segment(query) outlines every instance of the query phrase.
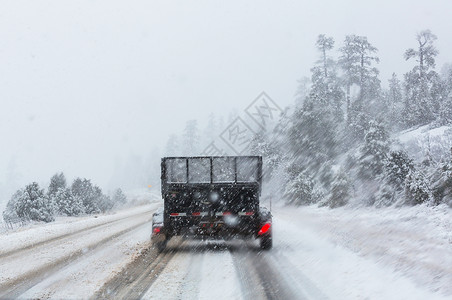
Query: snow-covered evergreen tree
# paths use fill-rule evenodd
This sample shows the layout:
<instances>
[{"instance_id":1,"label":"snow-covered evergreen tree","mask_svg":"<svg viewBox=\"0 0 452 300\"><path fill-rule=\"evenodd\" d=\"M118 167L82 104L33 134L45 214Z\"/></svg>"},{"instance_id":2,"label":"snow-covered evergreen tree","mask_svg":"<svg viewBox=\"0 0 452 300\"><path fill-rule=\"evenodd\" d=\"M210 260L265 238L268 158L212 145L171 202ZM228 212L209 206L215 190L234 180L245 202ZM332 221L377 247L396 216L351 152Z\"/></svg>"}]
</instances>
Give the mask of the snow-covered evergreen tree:
<instances>
[{"instance_id":1,"label":"snow-covered evergreen tree","mask_svg":"<svg viewBox=\"0 0 452 300\"><path fill-rule=\"evenodd\" d=\"M331 208L334 208L346 205L351 197L352 195L352 185L350 179L344 171L340 170L336 175L331 185L331 189L330 196L326 204Z\"/></svg>"},{"instance_id":2,"label":"snow-covered evergreen tree","mask_svg":"<svg viewBox=\"0 0 452 300\"><path fill-rule=\"evenodd\" d=\"M3 219L7 222L14 222L18 221L19 217L16 212L16 204L22 196L23 192L23 190L17 190L12 196L8 202L5 210L3 213Z\"/></svg>"},{"instance_id":3,"label":"snow-covered evergreen tree","mask_svg":"<svg viewBox=\"0 0 452 300\"><path fill-rule=\"evenodd\" d=\"M406 178L405 185L405 203L413 205L424 203L432 203L432 194L429 186L428 181L422 173L417 170L410 170Z\"/></svg>"},{"instance_id":4,"label":"snow-covered evergreen tree","mask_svg":"<svg viewBox=\"0 0 452 300\"><path fill-rule=\"evenodd\" d=\"M264 161L263 170L264 180L269 180L272 176L273 173L278 166L281 158L276 147L275 143L271 140L270 133L264 130L261 130L253 136L249 147L251 155L257 155L262 156Z\"/></svg>"},{"instance_id":5,"label":"snow-covered evergreen tree","mask_svg":"<svg viewBox=\"0 0 452 300\"><path fill-rule=\"evenodd\" d=\"M15 205L16 212L19 217L26 220L31 220L49 222L54 221L54 212L55 208L53 204L36 182L33 182L25 187Z\"/></svg>"},{"instance_id":6,"label":"snow-covered evergreen tree","mask_svg":"<svg viewBox=\"0 0 452 300\"><path fill-rule=\"evenodd\" d=\"M410 171L414 170L414 164L413 159L409 158L408 154L404 151L392 151L389 155L385 165L387 182L392 185L398 190L402 189L404 185L406 177Z\"/></svg>"},{"instance_id":7,"label":"snow-covered evergreen tree","mask_svg":"<svg viewBox=\"0 0 452 300\"><path fill-rule=\"evenodd\" d=\"M66 179L63 173L61 172L62 173L58 173L52 176L48 189L48 195L51 196L55 195L60 189L65 189L66 187Z\"/></svg>"},{"instance_id":8,"label":"snow-covered evergreen tree","mask_svg":"<svg viewBox=\"0 0 452 300\"><path fill-rule=\"evenodd\" d=\"M369 123L369 128L365 136L364 143L361 148L360 152L360 156L359 160L360 168L359 174L365 179L375 179L377 175L379 175L383 173L384 168L389 150L389 136L384 126L374 121Z\"/></svg>"},{"instance_id":9,"label":"snow-covered evergreen tree","mask_svg":"<svg viewBox=\"0 0 452 300\"><path fill-rule=\"evenodd\" d=\"M433 174L431 178L432 184L432 190L434 199L436 204L445 203L452 207L452 147L451 150L451 156L449 161L445 163L437 170Z\"/></svg>"},{"instance_id":10,"label":"snow-covered evergreen tree","mask_svg":"<svg viewBox=\"0 0 452 300\"><path fill-rule=\"evenodd\" d=\"M190 120L188 121L187 121L183 136L183 146L182 151L184 156L190 156L199 155L199 145L200 139L198 129L198 125L196 120Z\"/></svg>"},{"instance_id":11,"label":"snow-covered evergreen tree","mask_svg":"<svg viewBox=\"0 0 452 300\"><path fill-rule=\"evenodd\" d=\"M337 139L336 124L334 121L333 112L327 107L319 105L315 95L311 95L305 102L302 108L296 110L292 116L292 121L288 130L289 147L291 151L291 157L306 168L308 172L313 172L337 153Z\"/></svg>"},{"instance_id":12,"label":"snow-covered evergreen tree","mask_svg":"<svg viewBox=\"0 0 452 300\"><path fill-rule=\"evenodd\" d=\"M406 126L421 125L429 123L435 119L437 112L434 106L438 106L438 96L431 92L434 81L438 79L438 74L434 71L435 65L435 61L438 51L433 44L437 37L429 30L425 30L416 35L416 39L418 43L418 49L411 48L405 51L405 60L415 58L418 64L409 72L405 74L405 100L403 116Z\"/></svg>"},{"instance_id":13,"label":"snow-covered evergreen tree","mask_svg":"<svg viewBox=\"0 0 452 300\"><path fill-rule=\"evenodd\" d=\"M71 189L62 187L60 187L55 194L51 195L54 200L59 214L69 216L77 216L84 213L84 208L82 200L80 197L75 197L72 193Z\"/></svg>"},{"instance_id":14,"label":"snow-covered evergreen tree","mask_svg":"<svg viewBox=\"0 0 452 300\"><path fill-rule=\"evenodd\" d=\"M77 199L74 201L80 201L83 203L84 211L88 214L100 213L99 202L102 195L101 190L92 184L90 180L86 179L76 178L72 184L71 189L72 195Z\"/></svg>"},{"instance_id":15,"label":"snow-covered evergreen tree","mask_svg":"<svg viewBox=\"0 0 452 300\"><path fill-rule=\"evenodd\" d=\"M114 202L112 198L102 193L101 189L99 187L95 187L95 192L97 196L98 202L98 206L101 212L105 212L112 209L115 203Z\"/></svg>"},{"instance_id":16,"label":"snow-covered evergreen tree","mask_svg":"<svg viewBox=\"0 0 452 300\"><path fill-rule=\"evenodd\" d=\"M125 204L126 202L127 204L127 198L123 192L119 187L118 189L116 189L113 195L112 200L114 204L120 206Z\"/></svg>"},{"instance_id":17,"label":"snow-covered evergreen tree","mask_svg":"<svg viewBox=\"0 0 452 300\"><path fill-rule=\"evenodd\" d=\"M440 125L452 125L452 92L441 102L441 106L439 112L439 121Z\"/></svg>"},{"instance_id":18,"label":"snow-covered evergreen tree","mask_svg":"<svg viewBox=\"0 0 452 300\"><path fill-rule=\"evenodd\" d=\"M389 89L385 97L385 104L389 109L389 113L386 118L388 123L390 124L392 128L396 126L396 129L400 128L401 124L400 116L402 112L403 106L403 100L402 85L400 81L395 73L393 73L391 78L389 81Z\"/></svg>"},{"instance_id":19,"label":"snow-covered evergreen tree","mask_svg":"<svg viewBox=\"0 0 452 300\"><path fill-rule=\"evenodd\" d=\"M344 73L344 78L346 93L347 104L346 106L347 124L354 122L356 123L366 115L365 108L369 109L372 105L373 101L379 97L380 89L380 82L378 78L379 70L372 65L380 60L375 54L378 50L369 42L365 36L348 35L344 42L344 46L340 48L341 55L339 59L339 63ZM354 102L352 108L352 104L350 91L353 84L355 84L360 88L358 97ZM360 132L361 138L365 132Z\"/></svg>"},{"instance_id":20,"label":"snow-covered evergreen tree","mask_svg":"<svg viewBox=\"0 0 452 300\"><path fill-rule=\"evenodd\" d=\"M329 52L334 48L334 42L333 38L324 36L323 34L318 36L316 46L320 54L320 58L311 70L312 75L311 79L312 81L311 94L315 95L315 99L320 102L321 105L330 106L334 113L333 115L338 122L343 121L343 115L342 106L344 99L344 94L341 89L341 84L336 71L337 63L330 57Z\"/></svg>"},{"instance_id":21,"label":"snow-covered evergreen tree","mask_svg":"<svg viewBox=\"0 0 452 300\"><path fill-rule=\"evenodd\" d=\"M301 172L293 179L286 185L285 193L284 195L287 200L287 204L302 205L310 204L318 200L314 192L314 185L310 177L305 174L306 173Z\"/></svg>"}]
</instances>

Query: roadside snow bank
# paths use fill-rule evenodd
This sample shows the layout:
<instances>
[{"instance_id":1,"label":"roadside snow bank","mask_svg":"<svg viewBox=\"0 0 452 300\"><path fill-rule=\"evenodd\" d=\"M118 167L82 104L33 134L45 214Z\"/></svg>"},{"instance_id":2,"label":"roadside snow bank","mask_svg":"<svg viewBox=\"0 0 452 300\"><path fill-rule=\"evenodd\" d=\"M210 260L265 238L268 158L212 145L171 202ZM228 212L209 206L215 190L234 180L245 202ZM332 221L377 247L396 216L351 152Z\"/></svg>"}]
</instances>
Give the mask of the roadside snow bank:
<instances>
[{"instance_id":1,"label":"roadside snow bank","mask_svg":"<svg viewBox=\"0 0 452 300\"><path fill-rule=\"evenodd\" d=\"M154 204L135 207L107 214L92 215L81 217L58 217L55 222L47 223L37 223L27 226L18 228L14 231L5 232L0 235L0 255L4 253L34 245L41 242L85 229L94 226L103 224L141 213L142 212L151 211L160 205L156 203L152 203Z\"/></svg>"},{"instance_id":2,"label":"roadside snow bank","mask_svg":"<svg viewBox=\"0 0 452 300\"><path fill-rule=\"evenodd\" d=\"M353 210L349 208L340 208L332 210L327 208L318 208L313 206L296 208L290 207L280 207L275 210L275 214L284 222L304 230L308 229L320 237L372 261L377 265L388 271L387 276L391 278L406 278L416 286L428 290L437 295L452 296L452 210L445 205L431 207L422 205L414 207L384 208L380 209L370 208L361 208ZM398 296L412 294L413 291L397 290ZM363 270L362 277L372 280L367 271ZM275 223L275 235L278 225Z\"/></svg>"}]
</instances>

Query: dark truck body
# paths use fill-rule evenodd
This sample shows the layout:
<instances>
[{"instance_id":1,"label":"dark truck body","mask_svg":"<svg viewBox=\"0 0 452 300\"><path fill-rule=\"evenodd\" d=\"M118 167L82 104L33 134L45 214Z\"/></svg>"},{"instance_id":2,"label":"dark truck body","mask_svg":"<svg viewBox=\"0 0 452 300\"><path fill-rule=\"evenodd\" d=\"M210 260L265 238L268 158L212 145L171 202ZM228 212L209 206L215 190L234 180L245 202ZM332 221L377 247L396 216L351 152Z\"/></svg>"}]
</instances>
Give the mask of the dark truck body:
<instances>
[{"instance_id":1,"label":"dark truck body","mask_svg":"<svg viewBox=\"0 0 452 300\"><path fill-rule=\"evenodd\" d=\"M265 241L261 243L262 248L271 248L271 215L266 209L259 206L262 178L262 156L211 156L209 157L166 157L162 159L161 168L162 196L164 200L163 217L156 215L154 221L153 240L158 243L159 248L164 248L165 242L173 236L188 236L202 238L221 238L226 239L234 237L247 238L258 237ZM265 224L269 224L264 231L261 230Z\"/></svg>"}]
</instances>

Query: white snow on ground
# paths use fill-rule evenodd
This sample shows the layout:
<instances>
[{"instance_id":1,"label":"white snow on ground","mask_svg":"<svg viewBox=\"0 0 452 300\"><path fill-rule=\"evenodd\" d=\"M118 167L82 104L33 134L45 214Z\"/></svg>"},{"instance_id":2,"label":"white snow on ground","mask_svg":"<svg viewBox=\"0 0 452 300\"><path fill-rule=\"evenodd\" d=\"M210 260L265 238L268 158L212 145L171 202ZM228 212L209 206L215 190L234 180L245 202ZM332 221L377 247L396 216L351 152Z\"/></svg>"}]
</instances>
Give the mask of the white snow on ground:
<instances>
[{"instance_id":1,"label":"white snow on ground","mask_svg":"<svg viewBox=\"0 0 452 300\"><path fill-rule=\"evenodd\" d=\"M124 266L132 261L135 255L139 253L141 249L148 246L150 231L150 227L142 227L137 230L118 238L99 249L85 255L76 263L70 264L47 278L22 295L20 298L29 299L43 299L47 298L58 299L75 299L86 298L90 295L92 295L108 280L121 270Z\"/></svg>"},{"instance_id":2,"label":"white snow on ground","mask_svg":"<svg viewBox=\"0 0 452 300\"><path fill-rule=\"evenodd\" d=\"M70 218L62 218L56 222L45 224L36 224L30 227L6 234L0 235L2 253L16 249L14 253L3 258L0 255L0 286L36 270L39 270L56 261L72 257L76 253L84 253L80 257L61 269L53 273L21 296L21 298L46 298L50 297L55 299L84 298L94 294L105 282L111 278L133 259L141 250L149 246L149 239L151 232L150 220L152 213L160 204L154 204L131 208L109 215L100 215L96 218L92 217ZM33 247L23 252L18 250L23 246L32 245L50 238L54 238L102 224L106 225L84 231L79 234L72 235ZM133 230L113 238L108 238L125 230L143 223L147 222ZM93 250L89 250L92 245L97 245L101 240L106 240Z\"/></svg>"},{"instance_id":3,"label":"white snow on ground","mask_svg":"<svg viewBox=\"0 0 452 300\"><path fill-rule=\"evenodd\" d=\"M212 255L207 254L204 260L200 285L199 299L241 299L240 293L241 295L240 286L236 274L230 252L223 251Z\"/></svg>"},{"instance_id":4,"label":"white snow on ground","mask_svg":"<svg viewBox=\"0 0 452 300\"><path fill-rule=\"evenodd\" d=\"M423 205L413 207L391 208L361 208L357 209L345 208L334 209L311 207L274 207L274 248L263 256L270 265L279 270L284 280L307 299L446 299L452 297L452 211L446 206L429 207ZM202 299L243 299L241 287L231 254L226 248L213 251L207 247L196 253L196 247L186 247L179 250L143 298L162 299L197 298ZM62 269L52 274L24 294L22 298L85 298L91 295L132 260L136 254L149 245L150 226L145 225L117 238L107 241L104 246L90 251ZM0 236L1 249L15 249L22 244L27 245L92 225L129 215L134 216L143 211L152 211L158 204L133 208L112 215L74 219L62 219L55 223L36 225ZM8 262L2 263L2 276L15 277L25 269L41 266L43 260L51 261L89 243L116 232L123 223L119 223L86 236L86 241L68 241L59 247L47 249L45 255L38 259L41 252L36 250L36 259L25 258L20 262L25 266L9 266ZM128 226L142 218L133 217L127 221Z\"/></svg>"},{"instance_id":5,"label":"white snow on ground","mask_svg":"<svg viewBox=\"0 0 452 300\"><path fill-rule=\"evenodd\" d=\"M282 275L282 279L299 292L300 298L307 299L449 299L452 295L452 217L451 210L446 206L431 207L423 206L377 209L373 208L350 209L350 208L331 209L312 207L280 207L274 209L274 248L263 256ZM237 275L232 265L231 257L227 251L208 251L197 254L193 247L191 252L184 249L177 254L164 270L144 298L149 299L180 299L181 297L207 299L241 299L240 286ZM196 278L187 274L196 273Z\"/></svg>"},{"instance_id":6,"label":"white snow on ground","mask_svg":"<svg viewBox=\"0 0 452 300\"><path fill-rule=\"evenodd\" d=\"M140 212L148 210L155 209L159 204L154 203L150 206L143 206L133 207L128 209L106 214L93 215L82 217L59 217L55 222L47 223L37 223L24 227L19 227L14 230L5 232L0 235L0 254L3 253L33 245L39 242L71 233L93 226L102 224L120 219L129 216L134 215Z\"/></svg>"},{"instance_id":7,"label":"white snow on ground","mask_svg":"<svg viewBox=\"0 0 452 300\"><path fill-rule=\"evenodd\" d=\"M238 299L242 299L240 285L234 266L231 253L225 249L219 250L213 250L197 252L192 248L188 247L180 250L169 263L152 286L143 297L143 299ZM194 245L199 241L193 241Z\"/></svg>"},{"instance_id":8,"label":"white snow on ground","mask_svg":"<svg viewBox=\"0 0 452 300\"><path fill-rule=\"evenodd\" d=\"M274 257L282 262L286 259L296 268L286 266L286 273L294 277L307 278L324 292L331 299L444 299L452 296L452 279L451 210L445 206L435 207L418 206L397 209L389 208L378 210L374 208L354 210L347 208L333 209L311 207L289 208L278 208L275 213L274 228L275 242Z\"/></svg>"},{"instance_id":9,"label":"white snow on ground","mask_svg":"<svg viewBox=\"0 0 452 300\"><path fill-rule=\"evenodd\" d=\"M74 237L39 247L35 250L33 255L24 255L20 253L11 257L0 265L0 282L7 282L22 276L39 268L42 268L62 258L70 257L74 253L78 251L86 251L90 246L94 245L99 241L103 240L106 236L113 235L120 232L129 226L131 227L144 221L150 219L151 211L148 216L143 216L137 217L132 220L127 219L118 223L113 223L102 229L83 233ZM150 226L149 224L148 229L150 234Z\"/></svg>"}]
</instances>

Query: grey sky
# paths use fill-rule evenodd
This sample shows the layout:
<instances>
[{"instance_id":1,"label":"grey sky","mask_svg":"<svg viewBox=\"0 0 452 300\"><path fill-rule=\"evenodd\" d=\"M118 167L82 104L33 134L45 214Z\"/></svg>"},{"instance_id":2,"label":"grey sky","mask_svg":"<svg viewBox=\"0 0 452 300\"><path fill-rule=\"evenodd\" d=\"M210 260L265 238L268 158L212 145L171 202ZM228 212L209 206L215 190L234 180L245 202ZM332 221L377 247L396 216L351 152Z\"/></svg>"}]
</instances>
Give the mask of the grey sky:
<instances>
[{"instance_id":1,"label":"grey sky","mask_svg":"<svg viewBox=\"0 0 452 300\"><path fill-rule=\"evenodd\" d=\"M412 62L404 62L402 56L405 49L416 46L414 38L418 31L428 28L439 37L436 45L440 51L437 62L438 69L443 63L452 61L452 39L450 35L452 4L450 0L418 1L351 1L99 1L0 1L0 189L5 190L6 169L13 161L20 176L17 185L33 181L44 182L57 171L65 171L69 178L80 176L91 178L100 185L107 186L117 159L130 155L147 156L155 145L164 148L168 134L181 131L187 119L204 119L212 112L225 115L234 108L242 111L261 91L265 91L283 107L293 102L297 79L307 75L317 57L314 45L317 35L323 33L336 38L336 47L340 45L346 34L364 35L379 49L381 78L384 83L393 71L401 75L411 67Z\"/></svg>"}]
</instances>

